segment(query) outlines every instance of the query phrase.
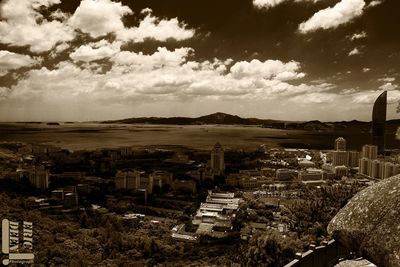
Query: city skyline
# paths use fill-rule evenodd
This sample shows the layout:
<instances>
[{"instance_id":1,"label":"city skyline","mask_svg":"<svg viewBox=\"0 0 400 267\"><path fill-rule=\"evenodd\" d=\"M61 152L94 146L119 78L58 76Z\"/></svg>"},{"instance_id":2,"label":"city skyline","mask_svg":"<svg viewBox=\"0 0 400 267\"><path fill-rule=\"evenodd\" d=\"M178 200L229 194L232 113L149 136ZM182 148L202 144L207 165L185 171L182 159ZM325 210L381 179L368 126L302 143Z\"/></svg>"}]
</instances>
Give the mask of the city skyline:
<instances>
[{"instance_id":1,"label":"city skyline","mask_svg":"<svg viewBox=\"0 0 400 267\"><path fill-rule=\"evenodd\" d=\"M177 116L195 117L219 111L244 117L255 117L265 119L338 121L343 120L369 120L373 102L384 90L388 90L388 119L397 118L396 108L400 95L398 88L399 33L391 27L396 21L399 3L393 0L371 1L366 0L272 1L266 0L217 2L205 1L194 3L176 0L167 4L154 1L117 2L109 0L84 1L37 0L30 2L15 0L0 3L0 121L79 121L117 119L148 116L166 117Z\"/></svg>"}]
</instances>

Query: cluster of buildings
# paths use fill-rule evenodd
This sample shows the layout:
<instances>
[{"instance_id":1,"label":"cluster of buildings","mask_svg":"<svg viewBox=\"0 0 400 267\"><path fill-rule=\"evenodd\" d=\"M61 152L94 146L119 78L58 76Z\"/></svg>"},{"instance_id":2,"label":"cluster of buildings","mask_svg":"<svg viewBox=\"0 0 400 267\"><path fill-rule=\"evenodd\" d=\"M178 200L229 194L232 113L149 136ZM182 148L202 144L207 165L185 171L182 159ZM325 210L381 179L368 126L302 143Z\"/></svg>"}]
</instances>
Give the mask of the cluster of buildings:
<instances>
[{"instance_id":1,"label":"cluster of buildings","mask_svg":"<svg viewBox=\"0 0 400 267\"><path fill-rule=\"evenodd\" d=\"M46 166L40 165L37 166L33 165L25 165L19 164L18 168L13 170L0 171L0 179L5 179L5 178L13 180L20 182L22 179L26 178L30 183L34 187L42 191L48 190L49 186L49 179L50 175L49 170L44 167Z\"/></svg>"},{"instance_id":2,"label":"cluster of buildings","mask_svg":"<svg viewBox=\"0 0 400 267\"><path fill-rule=\"evenodd\" d=\"M359 162L359 174L366 176L370 178L379 179L384 179L400 173L400 165L398 159L389 157L388 156L378 155L378 146L374 145L364 145L362 151L362 156Z\"/></svg>"},{"instance_id":3,"label":"cluster of buildings","mask_svg":"<svg viewBox=\"0 0 400 267\"><path fill-rule=\"evenodd\" d=\"M174 239L186 241L198 241L200 236L207 236L215 238L220 238L227 237L233 229L233 224L236 217L236 213L242 200L241 198L235 198L234 193L209 191L205 202L200 204L200 206L193 218L189 227L184 225L174 227L172 231L172 236Z\"/></svg>"},{"instance_id":4,"label":"cluster of buildings","mask_svg":"<svg viewBox=\"0 0 400 267\"><path fill-rule=\"evenodd\" d=\"M123 190L144 191L148 194L152 194L155 186L159 187L160 189L166 186L176 191L184 191L192 193L196 193L196 183L205 181L206 180L214 180L214 175L223 175L225 170L224 150L220 143L216 143L212 149L210 161L205 165L200 165L195 169L187 172L187 176L192 179L173 179L173 174L166 171L155 171L147 175L145 172L136 170L120 171L122 170L117 171L114 179L116 188L118 190ZM165 162L175 164L180 164L191 165L194 161L190 160L188 156L178 154L171 158L164 161Z\"/></svg>"},{"instance_id":5,"label":"cluster of buildings","mask_svg":"<svg viewBox=\"0 0 400 267\"><path fill-rule=\"evenodd\" d=\"M359 151L351 151L347 150L347 141L342 137L338 137L340 138L335 139L334 146L334 150L327 153L325 161L321 168L329 172L334 173L334 176L339 178L345 176L347 176L350 169L357 168L359 164Z\"/></svg>"},{"instance_id":6,"label":"cluster of buildings","mask_svg":"<svg viewBox=\"0 0 400 267\"><path fill-rule=\"evenodd\" d=\"M62 188L61 188L51 191L51 199L55 200L57 203L63 205L63 207L68 208L73 208L78 206L78 191L76 186L67 186Z\"/></svg>"}]
</instances>

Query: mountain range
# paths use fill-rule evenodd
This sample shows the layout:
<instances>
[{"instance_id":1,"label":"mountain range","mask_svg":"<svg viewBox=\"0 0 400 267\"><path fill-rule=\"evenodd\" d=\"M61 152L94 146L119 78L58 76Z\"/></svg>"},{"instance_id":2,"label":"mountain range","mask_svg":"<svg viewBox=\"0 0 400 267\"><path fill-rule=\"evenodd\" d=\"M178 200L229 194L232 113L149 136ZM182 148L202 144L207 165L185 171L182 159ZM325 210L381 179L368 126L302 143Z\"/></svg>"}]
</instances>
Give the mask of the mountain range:
<instances>
[{"instance_id":1,"label":"mountain range","mask_svg":"<svg viewBox=\"0 0 400 267\"><path fill-rule=\"evenodd\" d=\"M194 118L186 117L147 117L131 118L116 120L103 121L102 124L148 124L171 125L256 125L267 128L299 130L308 130L319 131L342 130L344 131L353 130L365 132L369 131L372 122L357 121L359 120L332 122L322 122L317 120L307 121L289 121L252 118L243 118L236 115L227 114L220 112ZM399 125L400 127L400 120L391 120L387 121L387 130L396 130Z\"/></svg>"}]
</instances>

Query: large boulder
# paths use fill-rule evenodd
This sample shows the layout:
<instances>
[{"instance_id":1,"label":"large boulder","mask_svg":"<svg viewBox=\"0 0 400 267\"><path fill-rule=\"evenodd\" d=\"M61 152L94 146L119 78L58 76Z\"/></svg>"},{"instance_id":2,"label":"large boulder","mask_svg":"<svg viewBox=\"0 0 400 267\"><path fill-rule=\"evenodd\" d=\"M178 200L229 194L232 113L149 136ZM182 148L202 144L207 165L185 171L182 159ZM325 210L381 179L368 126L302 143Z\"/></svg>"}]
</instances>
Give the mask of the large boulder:
<instances>
[{"instance_id":1,"label":"large boulder","mask_svg":"<svg viewBox=\"0 0 400 267\"><path fill-rule=\"evenodd\" d=\"M400 174L379 182L357 193L348 203L345 207L341 209L328 225L328 232L333 235L338 242L365 257L379 266L388 267L400 267Z\"/></svg>"}]
</instances>

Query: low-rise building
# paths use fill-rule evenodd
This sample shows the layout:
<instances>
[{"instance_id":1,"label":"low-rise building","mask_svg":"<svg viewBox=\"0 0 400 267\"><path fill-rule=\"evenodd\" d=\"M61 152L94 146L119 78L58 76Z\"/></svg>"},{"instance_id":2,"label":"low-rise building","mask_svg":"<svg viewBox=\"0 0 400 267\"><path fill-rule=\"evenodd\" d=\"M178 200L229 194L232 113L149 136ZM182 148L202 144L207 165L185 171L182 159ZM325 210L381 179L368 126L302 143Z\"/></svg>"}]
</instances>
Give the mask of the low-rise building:
<instances>
[{"instance_id":1,"label":"low-rise building","mask_svg":"<svg viewBox=\"0 0 400 267\"><path fill-rule=\"evenodd\" d=\"M276 172L276 180L281 181L290 181L294 180L298 178L298 171L294 169L278 169Z\"/></svg>"},{"instance_id":2,"label":"low-rise building","mask_svg":"<svg viewBox=\"0 0 400 267\"><path fill-rule=\"evenodd\" d=\"M324 176L324 171L320 169L316 169L312 168L313 169L308 169L304 171L300 171L299 174L299 179L303 181L316 180L323 180Z\"/></svg>"}]
</instances>

